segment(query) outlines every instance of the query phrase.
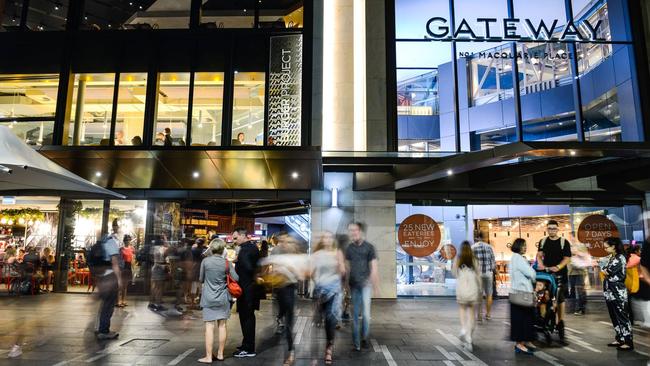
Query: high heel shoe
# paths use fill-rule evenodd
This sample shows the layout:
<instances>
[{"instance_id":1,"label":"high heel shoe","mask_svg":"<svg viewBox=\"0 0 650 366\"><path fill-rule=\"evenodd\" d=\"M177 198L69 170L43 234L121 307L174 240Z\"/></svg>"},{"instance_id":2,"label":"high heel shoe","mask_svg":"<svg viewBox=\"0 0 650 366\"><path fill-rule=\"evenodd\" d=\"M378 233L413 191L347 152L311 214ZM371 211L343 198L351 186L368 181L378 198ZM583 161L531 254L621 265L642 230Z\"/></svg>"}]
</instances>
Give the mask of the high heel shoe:
<instances>
[{"instance_id":1,"label":"high heel shoe","mask_svg":"<svg viewBox=\"0 0 650 366\"><path fill-rule=\"evenodd\" d=\"M529 350L528 349L524 350L516 346L514 348L516 354L523 354L521 353L528 355L534 355L532 354L534 353Z\"/></svg>"}]
</instances>

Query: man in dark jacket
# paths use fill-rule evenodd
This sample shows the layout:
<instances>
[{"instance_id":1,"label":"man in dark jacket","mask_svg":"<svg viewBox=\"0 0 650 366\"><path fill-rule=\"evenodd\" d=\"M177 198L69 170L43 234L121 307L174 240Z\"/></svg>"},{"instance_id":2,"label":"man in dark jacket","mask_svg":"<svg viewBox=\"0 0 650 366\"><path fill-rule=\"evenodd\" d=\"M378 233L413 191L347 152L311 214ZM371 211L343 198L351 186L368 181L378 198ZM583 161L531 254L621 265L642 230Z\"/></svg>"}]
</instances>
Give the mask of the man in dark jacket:
<instances>
[{"instance_id":1,"label":"man in dark jacket","mask_svg":"<svg viewBox=\"0 0 650 366\"><path fill-rule=\"evenodd\" d=\"M236 228L232 235L233 240L239 248L236 264L236 271L239 277L239 283L243 292L241 297L237 299L237 308L239 315L243 338L242 344L234 354L235 358L256 357L255 348L255 330L256 322L254 310L259 310L259 300L256 288L256 271L259 259L259 251L255 243L248 240L246 228Z\"/></svg>"}]
</instances>

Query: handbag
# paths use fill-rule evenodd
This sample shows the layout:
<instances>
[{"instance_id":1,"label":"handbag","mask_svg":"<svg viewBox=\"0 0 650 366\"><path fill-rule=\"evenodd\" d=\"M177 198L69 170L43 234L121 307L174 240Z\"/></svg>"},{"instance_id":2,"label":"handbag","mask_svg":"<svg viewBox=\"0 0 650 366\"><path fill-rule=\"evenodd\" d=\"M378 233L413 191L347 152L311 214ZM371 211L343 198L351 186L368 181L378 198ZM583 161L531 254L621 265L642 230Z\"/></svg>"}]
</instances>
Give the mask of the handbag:
<instances>
[{"instance_id":1,"label":"handbag","mask_svg":"<svg viewBox=\"0 0 650 366\"><path fill-rule=\"evenodd\" d=\"M228 292L230 293L232 297L237 298L241 297L243 292L242 289L238 283L233 279L232 278L230 274L230 266L228 261L227 258L225 262L226 264L226 279Z\"/></svg>"},{"instance_id":2,"label":"handbag","mask_svg":"<svg viewBox=\"0 0 650 366\"><path fill-rule=\"evenodd\" d=\"M525 307L535 307L535 296L534 292L530 292L517 290L512 290L509 295L509 302L514 305Z\"/></svg>"}]
</instances>

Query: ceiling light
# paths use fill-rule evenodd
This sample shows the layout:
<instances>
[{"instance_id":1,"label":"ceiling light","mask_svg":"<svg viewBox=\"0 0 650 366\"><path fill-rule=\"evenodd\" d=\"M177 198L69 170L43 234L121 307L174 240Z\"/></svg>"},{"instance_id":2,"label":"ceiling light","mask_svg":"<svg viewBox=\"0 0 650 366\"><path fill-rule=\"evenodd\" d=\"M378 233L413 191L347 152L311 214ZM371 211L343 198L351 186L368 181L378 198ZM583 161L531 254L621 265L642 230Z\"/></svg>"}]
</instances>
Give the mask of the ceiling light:
<instances>
[{"instance_id":1,"label":"ceiling light","mask_svg":"<svg viewBox=\"0 0 650 366\"><path fill-rule=\"evenodd\" d=\"M59 3L56 3L54 6L54 10L59 10L61 6Z\"/></svg>"},{"instance_id":2,"label":"ceiling light","mask_svg":"<svg viewBox=\"0 0 650 366\"><path fill-rule=\"evenodd\" d=\"M95 174L96 177L101 177L102 175L103 174L99 171L98 170Z\"/></svg>"},{"instance_id":3,"label":"ceiling light","mask_svg":"<svg viewBox=\"0 0 650 366\"><path fill-rule=\"evenodd\" d=\"M576 151L572 150L571 149L570 154L571 156L575 156L576 155Z\"/></svg>"},{"instance_id":4,"label":"ceiling light","mask_svg":"<svg viewBox=\"0 0 650 366\"><path fill-rule=\"evenodd\" d=\"M297 179L299 176L298 172L294 172L296 171L292 172L291 176L293 179Z\"/></svg>"},{"instance_id":5,"label":"ceiling light","mask_svg":"<svg viewBox=\"0 0 650 366\"><path fill-rule=\"evenodd\" d=\"M196 178L195 179L199 177L200 175L198 171L194 171L196 172L193 172L192 176L194 177L192 178Z\"/></svg>"},{"instance_id":6,"label":"ceiling light","mask_svg":"<svg viewBox=\"0 0 650 366\"><path fill-rule=\"evenodd\" d=\"M449 169L447 171L447 175L449 176L453 175L453 170Z\"/></svg>"}]
</instances>

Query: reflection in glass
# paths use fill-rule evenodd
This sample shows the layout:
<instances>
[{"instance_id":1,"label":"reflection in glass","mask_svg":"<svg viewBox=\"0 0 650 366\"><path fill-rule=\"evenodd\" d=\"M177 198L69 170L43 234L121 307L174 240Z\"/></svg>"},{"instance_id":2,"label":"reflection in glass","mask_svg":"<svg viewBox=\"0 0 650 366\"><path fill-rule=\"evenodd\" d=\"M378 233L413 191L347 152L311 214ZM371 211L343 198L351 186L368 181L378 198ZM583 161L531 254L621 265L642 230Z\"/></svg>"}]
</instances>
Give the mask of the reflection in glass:
<instances>
[{"instance_id":1,"label":"reflection in glass","mask_svg":"<svg viewBox=\"0 0 650 366\"><path fill-rule=\"evenodd\" d=\"M190 1L114 1L108 2L104 0L87 0L85 6L82 28L89 30L129 30L136 29L140 30L161 29L188 29L190 16Z\"/></svg>"},{"instance_id":2,"label":"reflection in glass","mask_svg":"<svg viewBox=\"0 0 650 366\"><path fill-rule=\"evenodd\" d=\"M452 94L453 90L453 74L451 70L451 45L446 42L429 42L425 43L411 42L398 42L396 47L397 75L398 135L398 151L425 151L454 150L454 148L442 148L441 137L447 141L447 146L455 141L453 123L454 119Z\"/></svg>"},{"instance_id":3,"label":"reflection in glass","mask_svg":"<svg viewBox=\"0 0 650 366\"><path fill-rule=\"evenodd\" d=\"M221 145L222 127L223 103L224 74L220 72L211 73L207 72L200 72L195 74L192 107L192 135L191 137L192 145L200 145L217 146Z\"/></svg>"},{"instance_id":4,"label":"reflection in glass","mask_svg":"<svg viewBox=\"0 0 650 366\"><path fill-rule=\"evenodd\" d=\"M118 219L119 229L117 237L122 242L124 237L127 234L132 240L131 244L137 251L144 242L144 238L146 225L147 200L110 200L110 210L108 223L111 225L114 219Z\"/></svg>"},{"instance_id":5,"label":"reflection in glass","mask_svg":"<svg viewBox=\"0 0 650 366\"><path fill-rule=\"evenodd\" d=\"M54 127L54 118L58 88L58 75L41 74L33 75L0 75L0 125L8 126L20 138L30 145L48 145L52 143L52 135Z\"/></svg>"},{"instance_id":6,"label":"reflection in glass","mask_svg":"<svg viewBox=\"0 0 650 366\"><path fill-rule=\"evenodd\" d=\"M497 58L492 55L497 54L510 54L510 45L501 45L475 54L467 58L471 74L470 79L471 90L469 95L471 107L507 99L513 97L512 58Z\"/></svg>"},{"instance_id":7,"label":"reflection in glass","mask_svg":"<svg viewBox=\"0 0 650 366\"><path fill-rule=\"evenodd\" d=\"M73 94L70 105L70 117L67 134L68 138L68 145L95 145L108 146L110 137L114 92L115 74L109 73L101 74L75 74Z\"/></svg>"},{"instance_id":8,"label":"reflection in glass","mask_svg":"<svg viewBox=\"0 0 650 366\"><path fill-rule=\"evenodd\" d=\"M583 105L583 127L586 141L621 141L621 117L619 109L619 104L617 92L617 88L613 88L599 97L595 99L588 104Z\"/></svg>"},{"instance_id":9,"label":"reflection in glass","mask_svg":"<svg viewBox=\"0 0 650 366\"><path fill-rule=\"evenodd\" d=\"M190 73L161 73L159 77L159 87L157 95L158 99L156 122L154 129L154 145L169 146L183 146L186 144L185 140L187 125L189 98L189 89Z\"/></svg>"},{"instance_id":10,"label":"reflection in glass","mask_svg":"<svg viewBox=\"0 0 650 366\"><path fill-rule=\"evenodd\" d=\"M232 130L232 145L264 145L265 81L265 73L261 72L236 72L235 76Z\"/></svg>"},{"instance_id":11,"label":"reflection in glass","mask_svg":"<svg viewBox=\"0 0 650 366\"><path fill-rule=\"evenodd\" d=\"M120 75L118 95L118 100L115 126L115 145L141 145L144 122L144 115L146 95L147 73L124 73Z\"/></svg>"}]
</instances>

